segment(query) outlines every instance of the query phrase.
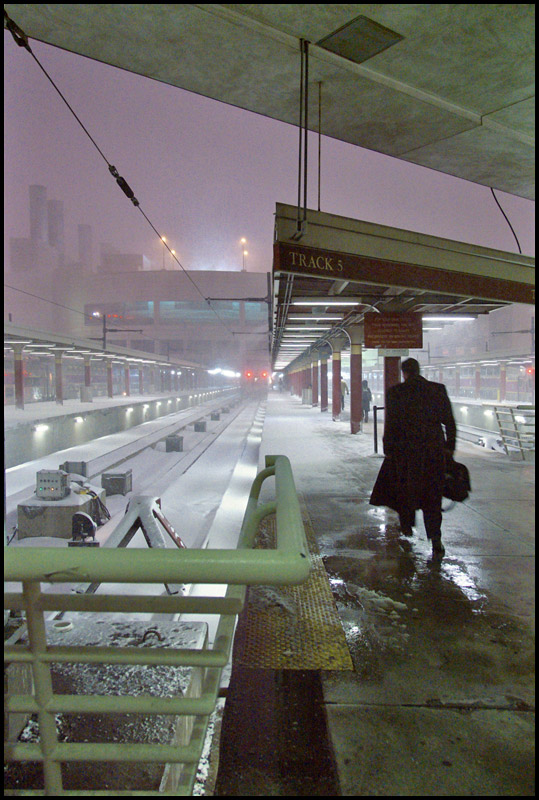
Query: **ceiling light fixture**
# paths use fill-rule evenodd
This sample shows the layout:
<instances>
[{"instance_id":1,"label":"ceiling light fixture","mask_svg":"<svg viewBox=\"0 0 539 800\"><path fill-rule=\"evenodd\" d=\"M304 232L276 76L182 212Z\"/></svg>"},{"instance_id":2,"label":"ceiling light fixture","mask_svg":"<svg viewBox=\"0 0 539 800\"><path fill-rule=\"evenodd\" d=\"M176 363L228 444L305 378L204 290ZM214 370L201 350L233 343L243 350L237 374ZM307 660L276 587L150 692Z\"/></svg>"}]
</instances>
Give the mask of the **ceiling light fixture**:
<instances>
[{"instance_id":1,"label":"ceiling light fixture","mask_svg":"<svg viewBox=\"0 0 539 800\"><path fill-rule=\"evenodd\" d=\"M423 321L432 321L455 322L474 321L477 317L462 315L442 315L438 316L424 315L422 317Z\"/></svg>"},{"instance_id":2,"label":"ceiling light fixture","mask_svg":"<svg viewBox=\"0 0 539 800\"><path fill-rule=\"evenodd\" d=\"M310 315L296 316L289 316L288 319L290 321L302 321L306 322L321 321L342 321L342 316L331 316L327 315L321 316L315 316L308 314Z\"/></svg>"},{"instance_id":3,"label":"ceiling light fixture","mask_svg":"<svg viewBox=\"0 0 539 800\"><path fill-rule=\"evenodd\" d=\"M291 305L298 306L310 306L314 307L335 306L355 306L361 304L361 300L329 300L326 298L317 298L319 299L301 300L293 301Z\"/></svg>"}]
</instances>

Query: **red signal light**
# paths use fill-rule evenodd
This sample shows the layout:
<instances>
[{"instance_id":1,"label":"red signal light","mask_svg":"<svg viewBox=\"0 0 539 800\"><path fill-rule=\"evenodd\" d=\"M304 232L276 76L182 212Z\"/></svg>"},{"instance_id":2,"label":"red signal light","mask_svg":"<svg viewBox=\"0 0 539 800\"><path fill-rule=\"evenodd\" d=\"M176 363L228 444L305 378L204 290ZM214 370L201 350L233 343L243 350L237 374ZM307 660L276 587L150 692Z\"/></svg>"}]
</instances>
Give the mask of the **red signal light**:
<instances>
[{"instance_id":1,"label":"red signal light","mask_svg":"<svg viewBox=\"0 0 539 800\"><path fill-rule=\"evenodd\" d=\"M245 376L247 378L251 378L252 376L252 372L250 371L246 371Z\"/></svg>"},{"instance_id":2,"label":"red signal light","mask_svg":"<svg viewBox=\"0 0 539 800\"><path fill-rule=\"evenodd\" d=\"M268 374L267 371L262 371L261 376L263 378L267 378Z\"/></svg>"},{"instance_id":3,"label":"red signal light","mask_svg":"<svg viewBox=\"0 0 539 800\"><path fill-rule=\"evenodd\" d=\"M529 375L533 375L534 373L534 368L532 367L528 367L526 370L527 374Z\"/></svg>"}]
</instances>

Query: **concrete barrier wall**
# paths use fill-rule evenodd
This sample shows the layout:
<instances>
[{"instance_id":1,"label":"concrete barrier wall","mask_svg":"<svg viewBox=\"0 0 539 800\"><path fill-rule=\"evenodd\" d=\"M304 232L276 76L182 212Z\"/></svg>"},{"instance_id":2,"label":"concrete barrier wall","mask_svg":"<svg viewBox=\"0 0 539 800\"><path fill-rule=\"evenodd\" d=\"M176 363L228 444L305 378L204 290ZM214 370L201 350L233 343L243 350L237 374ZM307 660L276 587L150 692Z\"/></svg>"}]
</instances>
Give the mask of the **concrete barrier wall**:
<instances>
[{"instance_id":1,"label":"concrete barrier wall","mask_svg":"<svg viewBox=\"0 0 539 800\"><path fill-rule=\"evenodd\" d=\"M450 399L457 427L462 426L467 426L477 428L483 431L490 431L499 435L499 429L494 409L473 400L468 401L459 399ZM383 405L383 397L377 394L374 402L378 401L380 405ZM383 422L384 416L383 409L378 414L379 421ZM511 406L516 409L515 405Z\"/></svg>"},{"instance_id":2,"label":"concrete barrier wall","mask_svg":"<svg viewBox=\"0 0 539 800\"><path fill-rule=\"evenodd\" d=\"M499 428L494 410L485 406L471 402L459 401L453 400L452 406L457 428L461 425L473 427L499 434Z\"/></svg>"},{"instance_id":3,"label":"concrete barrier wall","mask_svg":"<svg viewBox=\"0 0 539 800\"><path fill-rule=\"evenodd\" d=\"M59 416L36 418L29 422L24 422L5 429L5 467L9 468L67 448L74 447L107 435L119 432L183 409L200 405L211 399L221 398L227 399L238 393L235 388L220 388L218 389L190 390L157 398L142 400L133 400L126 404L125 399L121 405L110 405L99 408L92 408L90 403L86 409ZM47 425L47 430L35 430L38 425ZM84 422L76 422L77 418L83 418Z\"/></svg>"}]
</instances>

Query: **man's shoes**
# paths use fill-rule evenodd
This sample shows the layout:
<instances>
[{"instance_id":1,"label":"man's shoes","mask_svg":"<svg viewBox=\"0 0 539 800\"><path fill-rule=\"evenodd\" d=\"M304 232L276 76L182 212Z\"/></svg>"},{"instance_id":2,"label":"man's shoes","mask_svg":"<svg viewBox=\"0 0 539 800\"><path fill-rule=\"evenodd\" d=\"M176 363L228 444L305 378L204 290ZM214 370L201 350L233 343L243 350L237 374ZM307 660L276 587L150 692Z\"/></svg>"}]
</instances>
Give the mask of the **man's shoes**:
<instances>
[{"instance_id":1,"label":"man's shoes","mask_svg":"<svg viewBox=\"0 0 539 800\"><path fill-rule=\"evenodd\" d=\"M415 521L415 513L399 513L399 524L400 530L404 536L411 537L413 536L413 525Z\"/></svg>"},{"instance_id":2,"label":"man's shoes","mask_svg":"<svg viewBox=\"0 0 539 800\"><path fill-rule=\"evenodd\" d=\"M443 545L441 539L441 535L431 538L432 546L432 550L433 556L443 557L445 553L445 549Z\"/></svg>"}]
</instances>

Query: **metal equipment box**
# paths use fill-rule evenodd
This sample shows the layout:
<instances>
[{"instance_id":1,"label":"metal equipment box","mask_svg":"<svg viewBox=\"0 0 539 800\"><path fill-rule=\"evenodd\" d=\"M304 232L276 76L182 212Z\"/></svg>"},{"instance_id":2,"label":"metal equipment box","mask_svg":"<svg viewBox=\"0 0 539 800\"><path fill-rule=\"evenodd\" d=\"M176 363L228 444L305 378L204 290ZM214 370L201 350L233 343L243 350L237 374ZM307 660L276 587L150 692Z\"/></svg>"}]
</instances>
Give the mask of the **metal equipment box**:
<instances>
[{"instance_id":1,"label":"metal equipment box","mask_svg":"<svg viewBox=\"0 0 539 800\"><path fill-rule=\"evenodd\" d=\"M87 475L87 462L83 461L67 461L60 465L59 464L59 469L67 472L68 473L74 473L86 477Z\"/></svg>"},{"instance_id":2,"label":"metal equipment box","mask_svg":"<svg viewBox=\"0 0 539 800\"><path fill-rule=\"evenodd\" d=\"M183 437L176 434L172 434L167 436L165 440L166 448L166 452L176 451L183 452Z\"/></svg>"},{"instance_id":3,"label":"metal equipment box","mask_svg":"<svg viewBox=\"0 0 539 800\"><path fill-rule=\"evenodd\" d=\"M205 432L206 430L206 421L198 421L194 423L194 431L197 432Z\"/></svg>"},{"instance_id":4,"label":"metal equipment box","mask_svg":"<svg viewBox=\"0 0 539 800\"><path fill-rule=\"evenodd\" d=\"M69 495L70 491L68 473L61 469L57 470L41 470L36 473L36 493L37 497L43 500L59 500Z\"/></svg>"},{"instance_id":5,"label":"metal equipment box","mask_svg":"<svg viewBox=\"0 0 539 800\"><path fill-rule=\"evenodd\" d=\"M49 537L67 539L72 538L72 523L73 515L78 512L84 512L91 516L95 513L96 494L104 502L106 498L105 491L99 486L88 486L88 492L72 490L68 496L56 500L40 499L35 494L17 505L17 512L18 540L30 537Z\"/></svg>"},{"instance_id":6,"label":"metal equipment box","mask_svg":"<svg viewBox=\"0 0 539 800\"><path fill-rule=\"evenodd\" d=\"M220 413L218 412L211 412L211 420L214 421L220 420Z\"/></svg>"},{"instance_id":7,"label":"metal equipment box","mask_svg":"<svg viewBox=\"0 0 539 800\"><path fill-rule=\"evenodd\" d=\"M107 495L118 494L122 494L124 495L132 490L132 470L130 469L124 472L108 473L102 473L101 480L101 484Z\"/></svg>"}]
</instances>

